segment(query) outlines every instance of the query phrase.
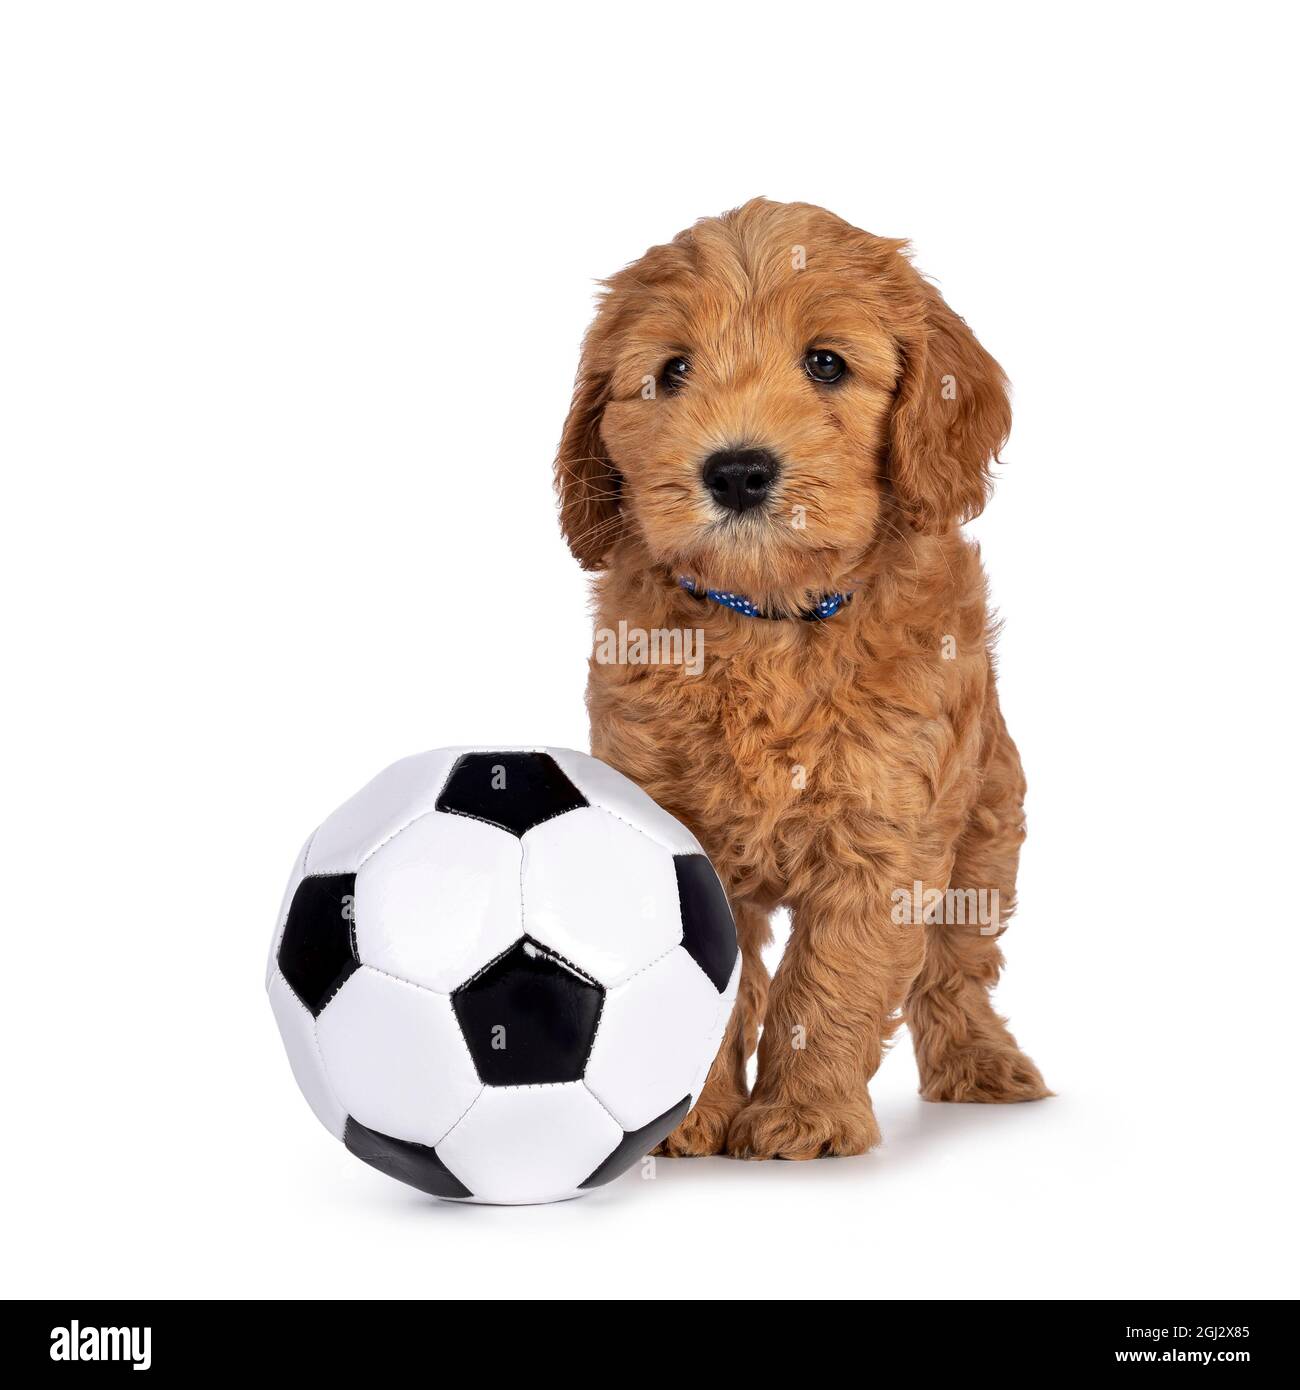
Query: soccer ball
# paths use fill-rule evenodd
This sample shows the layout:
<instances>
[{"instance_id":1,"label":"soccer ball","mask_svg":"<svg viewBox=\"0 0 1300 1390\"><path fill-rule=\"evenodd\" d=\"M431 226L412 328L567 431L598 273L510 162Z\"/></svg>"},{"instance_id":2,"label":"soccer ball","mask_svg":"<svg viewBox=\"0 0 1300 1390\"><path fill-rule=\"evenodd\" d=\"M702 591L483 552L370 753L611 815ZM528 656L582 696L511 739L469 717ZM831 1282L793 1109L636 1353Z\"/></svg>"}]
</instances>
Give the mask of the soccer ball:
<instances>
[{"instance_id":1,"label":"soccer ball","mask_svg":"<svg viewBox=\"0 0 1300 1390\"><path fill-rule=\"evenodd\" d=\"M624 1172L676 1127L699 1094L730 1016L740 975L735 928L723 889L695 837L633 783L600 761L569 749L452 749L423 753L392 765L324 821L299 853L277 921L267 973L267 989L296 1080L319 1120L365 1163L437 1197L509 1204L562 1200L603 1185Z\"/></svg>"}]
</instances>

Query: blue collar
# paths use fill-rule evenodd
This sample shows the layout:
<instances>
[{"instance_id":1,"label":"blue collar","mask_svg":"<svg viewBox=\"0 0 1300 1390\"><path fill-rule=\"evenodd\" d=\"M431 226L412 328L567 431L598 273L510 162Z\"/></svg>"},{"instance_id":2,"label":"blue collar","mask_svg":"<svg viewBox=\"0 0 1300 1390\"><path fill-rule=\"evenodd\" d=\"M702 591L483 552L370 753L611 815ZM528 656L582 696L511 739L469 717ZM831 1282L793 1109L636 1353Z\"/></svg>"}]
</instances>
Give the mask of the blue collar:
<instances>
[{"instance_id":1,"label":"blue collar","mask_svg":"<svg viewBox=\"0 0 1300 1390\"><path fill-rule=\"evenodd\" d=\"M782 613L764 613L751 600L733 592L699 588L693 580L686 576L680 576L678 581L681 588L702 601L707 599L748 617L769 620L777 620L790 616ZM830 593L822 596L812 608L800 611L797 616L803 621L818 622L831 618L850 601L851 595L840 593Z\"/></svg>"}]
</instances>

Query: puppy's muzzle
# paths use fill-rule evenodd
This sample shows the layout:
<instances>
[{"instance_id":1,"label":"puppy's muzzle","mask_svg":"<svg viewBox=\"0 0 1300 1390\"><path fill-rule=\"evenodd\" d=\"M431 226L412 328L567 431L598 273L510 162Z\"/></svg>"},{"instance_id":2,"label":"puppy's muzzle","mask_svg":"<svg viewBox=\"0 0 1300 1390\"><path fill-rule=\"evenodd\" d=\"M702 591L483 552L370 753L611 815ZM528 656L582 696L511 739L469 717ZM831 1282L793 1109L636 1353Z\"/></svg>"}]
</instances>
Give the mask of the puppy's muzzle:
<instances>
[{"instance_id":1,"label":"puppy's muzzle","mask_svg":"<svg viewBox=\"0 0 1300 1390\"><path fill-rule=\"evenodd\" d=\"M779 462L770 451L760 448L718 450L706 459L702 472L703 483L713 500L729 511L740 514L762 504L767 498L780 472Z\"/></svg>"}]
</instances>

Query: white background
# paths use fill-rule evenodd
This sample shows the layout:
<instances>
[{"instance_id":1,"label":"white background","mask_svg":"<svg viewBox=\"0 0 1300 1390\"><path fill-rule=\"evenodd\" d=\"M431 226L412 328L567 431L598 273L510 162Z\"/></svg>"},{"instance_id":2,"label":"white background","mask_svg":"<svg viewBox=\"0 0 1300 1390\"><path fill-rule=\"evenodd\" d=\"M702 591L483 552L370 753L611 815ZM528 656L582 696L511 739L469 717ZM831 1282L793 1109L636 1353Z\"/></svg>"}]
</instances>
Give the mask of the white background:
<instances>
[{"instance_id":1,"label":"white background","mask_svg":"<svg viewBox=\"0 0 1300 1390\"><path fill-rule=\"evenodd\" d=\"M1296 285L1291 44L1279 7L625 3L591 5L8 4L0 21L0 459L4 480L4 699L3 1292L18 1295L1294 1296L1297 966L1293 815ZM689 223L758 194L821 203L872 231L913 237L918 261L1006 367L1016 387L1016 425L998 493L977 532L1003 617L1001 696L1031 777L1030 837L1000 1003L1060 1097L1012 1109L924 1105L905 1036L873 1085L886 1143L870 1157L813 1164L663 1163L580 1202L519 1211L438 1205L360 1165L318 1127L292 1082L261 987L265 946L290 860L308 829L384 764L419 748L470 741L585 744L585 584L557 534L549 472L596 279Z\"/></svg>"}]
</instances>

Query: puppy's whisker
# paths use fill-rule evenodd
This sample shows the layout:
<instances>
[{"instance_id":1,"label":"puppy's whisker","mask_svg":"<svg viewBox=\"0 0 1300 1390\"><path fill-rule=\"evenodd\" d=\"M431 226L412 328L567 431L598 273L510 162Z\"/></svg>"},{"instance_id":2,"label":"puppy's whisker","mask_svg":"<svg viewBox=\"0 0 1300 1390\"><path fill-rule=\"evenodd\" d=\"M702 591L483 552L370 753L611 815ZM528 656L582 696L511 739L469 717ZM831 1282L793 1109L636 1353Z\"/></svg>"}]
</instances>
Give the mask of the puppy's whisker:
<instances>
[{"instance_id":1,"label":"puppy's whisker","mask_svg":"<svg viewBox=\"0 0 1300 1390\"><path fill-rule=\"evenodd\" d=\"M609 539L613 540L613 533L617 532L622 520L621 516L617 516L602 518L594 524L574 534L570 539L571 549L578 550L587 542L594 542L606 528L613 528Z\"/></svg>"}]
</instances>

